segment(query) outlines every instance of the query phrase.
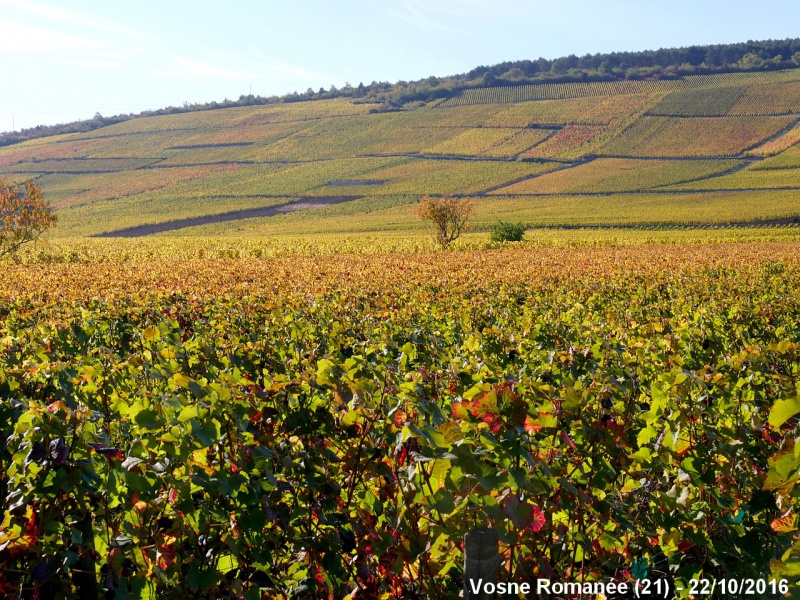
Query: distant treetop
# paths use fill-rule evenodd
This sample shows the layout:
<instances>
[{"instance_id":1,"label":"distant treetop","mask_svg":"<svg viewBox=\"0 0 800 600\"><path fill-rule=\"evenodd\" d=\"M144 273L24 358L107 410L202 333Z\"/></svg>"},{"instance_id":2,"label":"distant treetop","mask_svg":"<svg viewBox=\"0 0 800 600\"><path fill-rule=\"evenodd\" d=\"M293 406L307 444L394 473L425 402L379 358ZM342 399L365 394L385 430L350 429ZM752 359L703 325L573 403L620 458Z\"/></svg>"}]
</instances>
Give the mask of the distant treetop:
<instances>
[{"instance_id":1,"label":"distant treetop","mask_svg":"<svg viewBox=\"0 0 800 600\"><path fill-rule=\"evenodd\" d=\"M424 102L452 96L465 89L543 83L679 78L687 75L800 68L800 38L780 40L752 41L733 44L708 45L634 52L616 52L604 54L571 55L551 60L543 58L500 63L492 66L479 66L466 73L444 77L431 76L417 81L377 82L355 86L346 84L341 90L332 85L328 91L321 87L317 92L310 88L305 92L270 97L243 95L237 100L192 104L149 111L105 117L98 113L91 119L49 126L39 126L15 132L0 133L0 147L32 139L60 134L85 132L135 118L243 106L275 104L344 97L375 104L374 112L396 110L410 102Z\"/></svg>"}]
</instances>

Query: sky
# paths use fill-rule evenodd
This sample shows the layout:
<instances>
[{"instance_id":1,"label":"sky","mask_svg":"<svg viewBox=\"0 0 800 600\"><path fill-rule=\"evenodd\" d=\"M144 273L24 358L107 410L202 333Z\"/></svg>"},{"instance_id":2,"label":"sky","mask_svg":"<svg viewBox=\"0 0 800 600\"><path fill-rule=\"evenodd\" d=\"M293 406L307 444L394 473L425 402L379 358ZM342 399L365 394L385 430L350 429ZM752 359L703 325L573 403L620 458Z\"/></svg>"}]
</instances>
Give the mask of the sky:
<instances>
[{"instance_id":1,"label":"sky","mask_svg":"<svg viewBox=\"0 0 800 600\"><path fill-rule=\"evenodd\" d=\"M92 0L0 0L0 64L5 85L0 101L0 131L92 118L95 113L111 115L214 100L234 99L249 93L266 96L362 82L410 80L463 73L477 66L522 59L553 58L566 55L800 37L800 1L778 0L762 4L733 0L645 0L349 0L215 0L137 0L133 3Z\"/></svg>"}]
</instances>

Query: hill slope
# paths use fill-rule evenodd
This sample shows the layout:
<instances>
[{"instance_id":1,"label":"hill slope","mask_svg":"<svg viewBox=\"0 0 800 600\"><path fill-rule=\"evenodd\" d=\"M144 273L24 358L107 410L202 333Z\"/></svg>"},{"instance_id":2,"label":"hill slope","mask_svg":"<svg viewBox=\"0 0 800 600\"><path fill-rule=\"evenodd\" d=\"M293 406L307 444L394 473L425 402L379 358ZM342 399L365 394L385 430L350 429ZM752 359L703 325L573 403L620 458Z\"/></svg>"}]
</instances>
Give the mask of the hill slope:
<instances>
[{"instance_id":1,"label":"hill slope","mask_svg":"<svg viewBox=\"0 0 800 600\"><path fill-rule=\"evenodd\" d=\"M37 180L61 215L60 235L149 234L164 231L227 231L234 229L272 233L282 231L365 231L417 226L410 206L422 195L449 193L477 198L476 222L486 224L499 218L524 220L539 225L622 225L743 222L792 217L800 213L800 69L778 71L690 76L675 80L544 84L468 90L445 100L407 105L400 112L370 112L370 105L344 99L237 108L135 119L86 133L44 138L0 149L0 173Z\"/></svg>"}]
</instances>

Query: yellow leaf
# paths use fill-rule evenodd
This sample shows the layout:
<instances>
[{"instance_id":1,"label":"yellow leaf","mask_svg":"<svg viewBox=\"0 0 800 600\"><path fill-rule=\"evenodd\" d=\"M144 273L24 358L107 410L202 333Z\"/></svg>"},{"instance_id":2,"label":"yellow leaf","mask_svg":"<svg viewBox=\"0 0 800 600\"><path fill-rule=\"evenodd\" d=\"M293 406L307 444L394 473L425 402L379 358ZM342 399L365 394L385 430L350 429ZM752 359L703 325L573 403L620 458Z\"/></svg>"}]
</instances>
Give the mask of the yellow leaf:
<instances>
[{"instance_id":1,"label":"yellow leaf","mask_svg":"<svg viewBox=\"0 0 800 600\"><path fill-rule=\"evenodd\" d=\"M192 379L185 375L181 373L177 373L172 376L173 385L176 387L182 387L186 388L191 383Z\"/></svg>"}]
</instances>

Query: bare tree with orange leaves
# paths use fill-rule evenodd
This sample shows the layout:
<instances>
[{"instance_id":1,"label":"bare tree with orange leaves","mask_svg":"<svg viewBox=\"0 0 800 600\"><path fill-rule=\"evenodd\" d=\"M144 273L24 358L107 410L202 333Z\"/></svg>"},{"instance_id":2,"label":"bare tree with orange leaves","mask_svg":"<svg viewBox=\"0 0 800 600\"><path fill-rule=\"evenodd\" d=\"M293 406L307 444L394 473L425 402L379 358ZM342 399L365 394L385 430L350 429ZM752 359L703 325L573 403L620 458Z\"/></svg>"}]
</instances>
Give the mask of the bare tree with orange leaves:
<instances>
[{"instance_id":1,"label":"bare tree with orange leaves","mask_svg":"<svg viewBox=\"0 0 800 600\"><path fill-rule=\"evenodd\" d=\"M57 219L48 203L44 199L40 188L33 180L20 184L16 182L9 182L7 178L3 176L0 180L0 257L15 253L22 245L35 240L45 231L56 224Z\"/></svg>"}]
</instances>

